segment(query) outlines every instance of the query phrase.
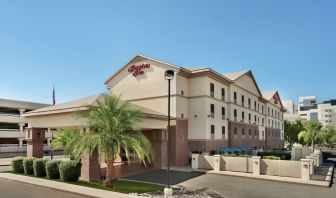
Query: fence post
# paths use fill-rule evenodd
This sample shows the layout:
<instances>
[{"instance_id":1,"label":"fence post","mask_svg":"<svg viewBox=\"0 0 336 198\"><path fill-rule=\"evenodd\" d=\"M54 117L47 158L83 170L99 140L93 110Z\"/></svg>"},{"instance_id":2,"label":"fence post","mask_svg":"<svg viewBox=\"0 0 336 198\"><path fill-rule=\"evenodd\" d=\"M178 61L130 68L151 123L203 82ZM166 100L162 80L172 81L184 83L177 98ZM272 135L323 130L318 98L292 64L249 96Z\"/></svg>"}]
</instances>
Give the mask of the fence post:
<instances>
[{"instance_id":1,"label":"fence post","mask_svg":"<svg viewBox=\"0 0 336 198\"><path fill-rule=\"evenodd\" d=\"M261 157L259 156L252 156L252 160L253 166L252 164L253 169L251 170L253 170L253 174L258 175L260 175L260 167Z\"/></svg>"},{"instance_id":2,"label":"fence post","mask_svg":"<svg viewBox=\"0 0 336 198\"><path fill-rule=\"evenodd\" d=\"M312 156L314 160L314 165L318 167L317 162L317 156L314 154L310 154L311 158Z\"/></svg>"},{"instance_id":3,"label":"fence post","mask_svg":"<svg viewBox=\"0 0 336 198\"><path fill-rule=\"evenodd\" d=\"M305 156L307 157L305 158L310 160L310 174L313 175L314 173L314 164L315 166L314 162L315 158L312 156Z\"/></svg>"},{"instance_id":4,"label":"fence post","mask_svg":"<svg viewBox=\"0 0 336 198\"><path fill-rule=\"evenodd\" d=\"M310 180L310 159L301 159L301 179L306 180Z\"/></svg>"},{"instance_id":5,"label":"fence post","mask_svg":"<svg viewBox=\"0 0 336 198\"><path fill-rule=\"evenodd\" d=\"M220 165L221 159L221 155L216 155L212 156L214 157L214 170L216 171L220 171Z\"/></svg>"},{"instance_id":6,"label":"fence post","mask_svg":"<svg viewBox=\"0 0 336 198\"><path fill-rule=\"evenodd\" d=\"M192 165L192 169L199 169L199 154L192 154L192 162L191 160Z\"/></svg>"}]
</instances>

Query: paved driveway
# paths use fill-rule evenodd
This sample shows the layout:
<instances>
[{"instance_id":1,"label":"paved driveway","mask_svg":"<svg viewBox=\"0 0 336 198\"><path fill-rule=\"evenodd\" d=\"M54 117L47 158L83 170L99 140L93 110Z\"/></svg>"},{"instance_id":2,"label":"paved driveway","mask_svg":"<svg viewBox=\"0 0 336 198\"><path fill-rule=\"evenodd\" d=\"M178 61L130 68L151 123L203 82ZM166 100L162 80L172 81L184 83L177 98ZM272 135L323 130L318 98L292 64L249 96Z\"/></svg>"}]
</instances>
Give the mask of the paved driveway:
<instances>
[{"instance_id":1,"label":"paved driveway","mask_svg":"<svg viewBox=\"0 0 336 198\"><path fill-rule=\"evenodd\" d=\"M43 187L28 184L10 180L4 179L0 179L0 197L3 198L86 198L86 196L74 194Z\"/></svg>"},{"instance_id":2,"label":"paved driveway","mask_svg":"<svg viewBox=\"0 0 336 198\"><path fill-rule=\"evenodd\" d=\"M213 190L218 192L225 197L230 198L329 198L336 197L336 186L331 187L331 188L297 184L280 182L263 180L253 179L238 177L219 175L210 174L207 174L185 181L178 185L195 189Z\"/></svg>"}]
</instances>

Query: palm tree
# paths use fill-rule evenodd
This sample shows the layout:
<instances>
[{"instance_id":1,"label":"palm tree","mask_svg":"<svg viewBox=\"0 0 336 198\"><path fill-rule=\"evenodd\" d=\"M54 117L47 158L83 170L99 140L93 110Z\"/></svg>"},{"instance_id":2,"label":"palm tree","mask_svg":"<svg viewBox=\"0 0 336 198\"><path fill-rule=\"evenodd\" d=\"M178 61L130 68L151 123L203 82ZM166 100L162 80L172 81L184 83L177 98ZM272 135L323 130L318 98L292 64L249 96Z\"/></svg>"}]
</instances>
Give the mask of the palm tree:
<instances>
[{"instance_id":1,"label":"palm tree","mask_svg":"<svg viewBox=\"0 0 336 198\"><path fill-rule=\"evenodd\" d=\"M78 130L74 129L59 129L61 130L57 130L54 134L53 140L51 143L51 149L55 150L58 149L64 149L64 154L69 155L71 159L73 157L71 152L72 152L73 149L80 137L80 134Z\"/></svg>"},{"instance_id":2,"label":"palm tree","mask_svg":"<svg viewBox=\"0 0 336 198\"><path fill-rule=\"evenodd\" d=\"M140 132L138 124L142 121L144 114L139 110L135 108L128 102L121 101L119 96L113 95L109 95L103 94L103 100L97 101L97 105L88 106L88 111L78 114L79 116L87 119L87 125L84 126L87 130L79 135L74 135L74 140L67 140L65 148L68 149L68 152L77 157L83 155L84 153L98 151L100 155L105 159L107 164L106 173L106 178L104 182L104 186L111 187L113 183L113 166L116 156L122 149L124 150L129 163L131 163L130 154L135 154L140 162L146 164L152 162L154 154L152 146L148 139ZM66 132L62 132L64 136Z\"/></svg>"},{"instance_id":3,"label":"palm tree","mask_svg":"<svg viewBox=\"0 0 336 198\"><path fill-rule=\"evenodd\" d=\"M336 128L333 126L329 126L325 127L322 131L322 135L324 143L328 144L326 145L331 145L331 146L336 143Z\"/></svg>"},{"instance_id":4,"label":"palm tree","mask_svg":"<svg viewBox=\"0 0 336 198\"><path fill-rule=\"evenodd\" d=\"M313 147L313 151L314 151L315 145L320 143L322 139L322 135L321 130L322 126L320 122L308 120L308 121L303 122L303 129L305 129L298 134L298 138L306 145L309 145Z\"/></svg>"}]
</instances>

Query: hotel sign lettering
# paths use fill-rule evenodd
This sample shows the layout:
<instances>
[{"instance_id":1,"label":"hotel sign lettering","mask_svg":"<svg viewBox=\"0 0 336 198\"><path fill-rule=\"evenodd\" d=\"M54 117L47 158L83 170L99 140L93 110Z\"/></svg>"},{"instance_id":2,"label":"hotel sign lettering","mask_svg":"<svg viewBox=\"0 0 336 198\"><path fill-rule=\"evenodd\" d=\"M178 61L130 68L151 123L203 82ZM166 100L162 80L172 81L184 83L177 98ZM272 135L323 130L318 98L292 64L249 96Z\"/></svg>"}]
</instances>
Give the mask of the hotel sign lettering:
<instances>
[{"instance_id":1,"label":"hotel sign lettering","mask_svg":"<svg viewBox=\"0 0 336 198\"><path fill-rule=\"evenodd\" d=\"M131 74L135 77L142 75L144 75L144 70L150 68L150 64L141 64L139 65L134 65L129 67L128 70L129 73L133 73Z\"/></svg>"}]
</instances>

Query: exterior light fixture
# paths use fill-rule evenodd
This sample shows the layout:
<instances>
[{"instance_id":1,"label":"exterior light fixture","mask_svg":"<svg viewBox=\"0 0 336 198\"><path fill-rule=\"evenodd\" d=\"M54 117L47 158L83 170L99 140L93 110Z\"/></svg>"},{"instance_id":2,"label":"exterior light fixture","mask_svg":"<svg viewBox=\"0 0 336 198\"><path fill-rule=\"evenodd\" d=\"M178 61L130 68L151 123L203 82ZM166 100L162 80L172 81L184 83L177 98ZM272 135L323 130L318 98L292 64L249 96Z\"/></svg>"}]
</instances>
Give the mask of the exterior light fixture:
<instances>
[{"instance_id":1,"label":"exterior light fixture","mask_svg":"<svg viewBox=\"0 0 336 198\"><path fill-rule=\"evenodd\" d=\"M168 135L167 146L167 186L164 190L164 196L165 198L169 198L172 197L173 193L173 191L171 187L170 186L170 97L171 97L170 93L170 89L171 83L170 82L174 77L174 71L172 70L166 70L164 74L165 79L168 80L168 122L167 131Z\"/></svg>"}]
</instances>

